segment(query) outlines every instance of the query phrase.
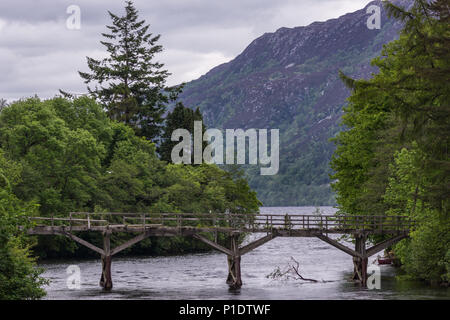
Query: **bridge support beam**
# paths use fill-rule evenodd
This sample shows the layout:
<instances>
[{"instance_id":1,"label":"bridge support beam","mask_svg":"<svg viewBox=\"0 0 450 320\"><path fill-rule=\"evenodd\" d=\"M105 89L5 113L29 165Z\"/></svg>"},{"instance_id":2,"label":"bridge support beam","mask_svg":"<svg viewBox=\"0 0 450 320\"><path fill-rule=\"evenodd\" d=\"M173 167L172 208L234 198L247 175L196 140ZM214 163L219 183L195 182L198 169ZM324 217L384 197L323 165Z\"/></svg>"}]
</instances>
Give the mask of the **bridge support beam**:
<instances>
[{"instance_id":1,"label":"bridge support beam","mask_svg":"<svg viewBox=\"0 0 450 320\"><path fill-rule=\"evenodd\" d=\"M228 274L226 282L230 287L230 289L237 289L242 286L241 271L241 256L263 245L269 241L275 238L277 235L273 233L267 235L241 248L239 248L239 237L240 233L237 233L230 236L230 248L226 248L204 237L199 234L194 234L193 237L209 245L215 249L227 255L228 269Z\"/></svg>"},{"instance_id":2,"label":"bridge support beam","mask_svg":"<svg viewBox=\"0 0 450 320\"><path fill-rule=\"evenodd\" d=\"M108 230L103 233L103 249L104 253L101 257L102 267L102 272L99 285L106 291L110 291L111 290L113 286L111 272L111 268L112 258L110 242L111 232Z\"/></svg>"},{"instance_id":3,"label":"bridge support beam","mask_svg":"<svg viewBox=\"0 0 450 320\"><path fill-rule=\"evenodd\" d=\"M269 234L259 239L239 249L240 255L243 255L255 249L273 239L277 236L276 235L272 233Z\"/></svg>"},{"instance_id":4,"label":"bridge support beam","mask_svg":"<svg viewBox=\"0 0 450 320\"><path fill-rule=\"evenodd\" d=\"M241 262L241 258L240 251L238 245L238 235L231 235L231 249L232 255L227 255L228 267L228 275L226 283L229 285L230 289L237 289L241 288L242 284L241 275L241 268L240 264Z\"/></svg>"},{"instance_id":5,"label":"bridge support beam","mask_svg":"<svg viewBox=\"0 0 450 320\"><path fill-rule=\"evenodd\" d=\"M363 234L355 236L355 251L361 255L359 256L353 257L354 271L352 279L358 282L365 287L367 284L367 273L368 257L366 253L366 244L367 236Z\"/></svg>"},{"instance_id":6,"label":"bridge support beam","mask_svg":"<svg viewBox=\"0 0 450 320\"><path fill-rule=\"evenodd\" d=\"M366 253L368 257L372 256L380 251L384 250L389 247L404 239L408 237L408 235L406 234L401 234L386 240L377 244L366 250Z\"/></svg>"}]
</instances>

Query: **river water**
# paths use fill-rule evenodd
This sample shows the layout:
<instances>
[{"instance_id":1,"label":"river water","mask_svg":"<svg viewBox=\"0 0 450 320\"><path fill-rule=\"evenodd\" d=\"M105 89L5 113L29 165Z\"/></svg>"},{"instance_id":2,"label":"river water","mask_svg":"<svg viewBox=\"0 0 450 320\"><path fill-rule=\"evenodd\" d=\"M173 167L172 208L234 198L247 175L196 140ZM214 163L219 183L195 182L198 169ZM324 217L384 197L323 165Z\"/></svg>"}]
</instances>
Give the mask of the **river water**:
<instances>
[{"instance_id":1,"label":"river water","mask_svg":"<svg viewBox=\"0 0 450 320\"><path fill-rule=\"evenodd\" d=\"M385 265L379 266L381 273L380 289L363 289L349 280L353 271L352 257L316 238L276 238L243 256L241 263L243 286L239 291L230 291L225 282L227 275L227 263L225 255L217 252L157 257L128 257L114 258L112 265L113 290L109 292L102 291L98 284L100 278L101 266L100 260L76 260L51 262L47 261L39 264L45 269L43 276L51 281L45 288L47 292L46 299L238 299L280 299L284 300L317 299L450 299L450 290L445 288L432 288L419 282L400 280L395 279L397 271L393 266ZM305 278L316 279L317 283L291 279L270 279L265 277L279 267L284 270L292 257L299 262L301 275ZM261 208L261 213L282 214L311 214L317 209L313 207L282 207L270 208ZM81 283L79 289L69 289L67 282L68 276L67 269L69 265L79 266ZM331 207L319 207L323 214L333 214L336 210ZM262 236L261 235L250 235L246 242ZM374 261L376 257L371 257L369 263Z\"/></svg>"}]
</instances>

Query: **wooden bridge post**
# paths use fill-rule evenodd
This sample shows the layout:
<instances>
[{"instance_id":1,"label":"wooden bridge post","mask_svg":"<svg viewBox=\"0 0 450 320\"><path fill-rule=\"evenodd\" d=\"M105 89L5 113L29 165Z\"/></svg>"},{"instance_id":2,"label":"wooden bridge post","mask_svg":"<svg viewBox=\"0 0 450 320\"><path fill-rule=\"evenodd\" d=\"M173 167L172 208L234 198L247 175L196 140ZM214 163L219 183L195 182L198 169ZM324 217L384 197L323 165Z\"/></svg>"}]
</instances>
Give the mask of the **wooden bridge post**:
<instances>
[{"instance_id":1,"label":"wooden bridge post","mask_svg":"<svg viewBox=\"0 0 450 320\"><path fill-rule=\"evenodd\" d=\"M101 256L102 266L102 272L100 281L100 285L104 290L108 291L112 289L113 285L112 283L111 270L112 257L111 252L110 241L111 231L107 230L103 233L103 245L104 255Z\"/></svg>"},{"instance_id":2,"label":"wooden bridge post","mask_svg":"<svg viewBox=\"0 0 450 320\"><path fill-rule=\"evenodd\" d=\"M355 235L355 251L361 254L363 258L359 257L353 257L354 269L353 279L361 283L361 285L365 287L367 283L367 272L368 258L366 252L366 242L367 236L364 234Z\"/></svg>"},{"instance_id":3,"label":"wooden bridge post","mask_svg":"<svg viewBox=\"0 0 450 320\"><path fill-rule=\"evenodd\" d=\"M240 266L241 258L238 245L238 239L239 235L232 234L231 239L231 250L233 254L232 256L230 255L227 256L228 266L228 275L226 283L229 285L230 289L239 289L242 285L241 274L241 270Z\"/></svg>"}]
</instances>

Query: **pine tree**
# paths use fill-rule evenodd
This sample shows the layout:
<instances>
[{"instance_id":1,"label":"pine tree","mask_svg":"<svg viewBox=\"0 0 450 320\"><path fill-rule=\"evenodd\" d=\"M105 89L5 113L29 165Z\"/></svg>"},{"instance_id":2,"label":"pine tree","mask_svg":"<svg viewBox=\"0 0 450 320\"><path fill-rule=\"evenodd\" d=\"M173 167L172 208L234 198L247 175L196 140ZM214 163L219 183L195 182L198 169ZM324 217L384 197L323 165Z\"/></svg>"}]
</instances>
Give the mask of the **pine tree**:
<instances>
[{"instance_id":1,"label":"pine tree","mask_svg":"<svg viewBox=\"0 0 450 320\"><path fill-rule=\"evenodd\" d=\"M423 175L429 180L429 185L425 187L421 198L442 212L449 212L450 182L450 163L449 159L450 131L450 88L448 84L450 79L450 8L447 0L438 0L432 1L416 0L411 10L406 11L393 5L388 5L388 11L391 16L398 17L406 24L402 36L405 40L406 45L403 51L399 50L399 63L402 67L402 72L397 72L399 78L385 84L401 104L395 110L405 124L409 124L409 129L405 126L404 135L406 139L416 141L424 156L422 166Z\"/></svg>"},{"instance_id":2,"label":"pine tree","mask_svg":"<svg viewBox=\"0 0 450 320\"><path fill-rule=\"evenodd\" d=\"M175 100L182 87L166 87L166 80L170 73L163 69L164 65L158 62L154 62L154 57L163 50L162 46L157 44L160 35L153 36L149 31L150 25L145 24L145 20L138 20L138 12L131 1L126 1L125 15L120 17L108 11L113 24L107 27L111 33L101 33L106 40L99 42L105 46L109 56L101 61L87 56L87 64L92 73L78 72L87 85L92 82L96 83L94 88L88 87L89 93L103 104L111 118L131 126L137 134L151 140L159 136L164 112L168 103Z\"/></svg>"},{"instance_id":3,"label":"pine tree","mask_svg":"<svg viewBox=\"0 0 450 320\"><path fill-rule=\"evenodd\" d=\"M0 112L8 105L7 100L6 100L2 98L0 98Z\"/></svg>"},{"instance_id":4,"label":"pine tree","mask_svg":"<svg viewBox=\"0 0 450 320\"><path fill-rule=\"evenodd\" d=\"M194 121L202 121L203 124L202 129L203 134L206 130L206 129L201 112L198 108L195 111L191 109L186 107L179 101L176 106L172 112L167 115L163 134L161 140L161 144L159 150L160 156L163 161L171 162L171 153L174 146L180 142L175 141L171 141L171 136L173 131L177 129L184 129L188 130L193 137L194 131ZM207 146L207 142L203 142L203 146L202 149ZM191 162L193 164L193 158Z\"/></svg>"}]
</instances>

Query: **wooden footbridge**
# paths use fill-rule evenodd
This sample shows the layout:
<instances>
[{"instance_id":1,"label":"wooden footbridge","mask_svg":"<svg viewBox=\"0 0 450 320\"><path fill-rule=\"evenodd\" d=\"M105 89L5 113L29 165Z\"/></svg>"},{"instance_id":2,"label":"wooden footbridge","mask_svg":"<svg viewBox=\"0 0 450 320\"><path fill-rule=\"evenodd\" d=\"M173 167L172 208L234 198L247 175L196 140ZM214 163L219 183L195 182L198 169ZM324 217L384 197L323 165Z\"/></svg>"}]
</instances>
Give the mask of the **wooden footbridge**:
<instances>
[{"instance_id":1,"label":"wooden footbridge","mask_svg":"<svg viewBox=\"0 0 450 320\"><path fill-rule=\"evenodd\" d=\"M241 256L277 237L316 237L353 257L354 269L353 279L365 286L367 281L367 268L368 258L407 237L414 224L405 216L304 215L251 214L192 214L170 213L160 214L138 213L97 213L75 212L66 217L33 217L34 226L26 232L31 235L63 235L100 254L102 263L102 270L100 285L106 290L111 290L112 286L111 264L113 255L149 237L179 236L192 237L227 255L228 265L228 273L227 284L234 289L242 287L241 272ZM103 246L99 247L82 239L79 234L85 232L100 232L103 238ZM110 240L112 233L129 233L136 236L112 249ZM353 236L355 240L355 249L351 248L329 237L330 234L345 234ZM242 236L251 233L260 233L264 234L261 238L244 246L239 246ZM366 247L367 235L385 235L388 239L369 248ZM226 233L228 245L219 244L217 240L218 233Z\"/></svg>"}]
</instances>

